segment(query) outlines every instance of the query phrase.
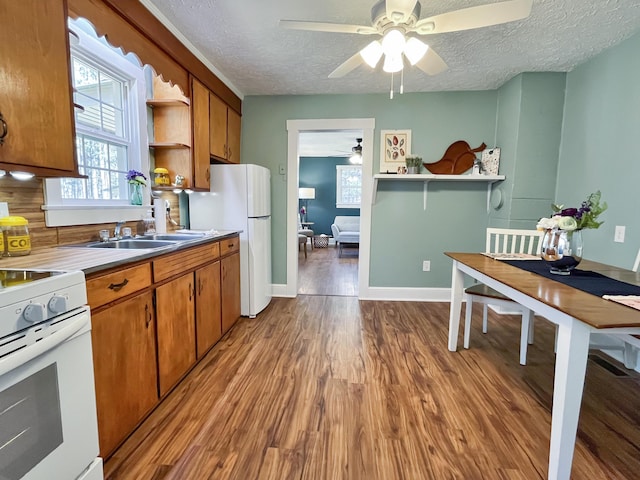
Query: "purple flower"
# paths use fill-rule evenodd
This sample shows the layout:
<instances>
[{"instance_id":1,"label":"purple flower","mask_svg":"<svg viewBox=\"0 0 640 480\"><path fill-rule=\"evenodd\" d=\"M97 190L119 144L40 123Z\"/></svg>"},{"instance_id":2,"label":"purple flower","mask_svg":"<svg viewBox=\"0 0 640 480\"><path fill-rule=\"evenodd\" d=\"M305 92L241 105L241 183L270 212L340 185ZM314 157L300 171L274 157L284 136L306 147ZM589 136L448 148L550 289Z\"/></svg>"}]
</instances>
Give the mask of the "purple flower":
<instances>
[{"instance_id":1,"label":"purple flower","mask_svg":"<svg viewBox=\"0 0 640 480\"><path fill-rule=\"evenodd\" d=\"M576 208L565 208L567 209L563 209L560 213L561 216L570 216L575 217L578 211Z\"/></svg>"},{"instance_id":2,"label":"purple flower","mask_svg":"<svg viewBox=\"0 0 640 480\"><path fill-rule=\"evenodd\" d=\"M134 170L129 170L126 176L126 180L127 179L129 183L135 183L139 184L146 185L146 183L147 177L141 172Z\"/></svg>"}]
</instances>

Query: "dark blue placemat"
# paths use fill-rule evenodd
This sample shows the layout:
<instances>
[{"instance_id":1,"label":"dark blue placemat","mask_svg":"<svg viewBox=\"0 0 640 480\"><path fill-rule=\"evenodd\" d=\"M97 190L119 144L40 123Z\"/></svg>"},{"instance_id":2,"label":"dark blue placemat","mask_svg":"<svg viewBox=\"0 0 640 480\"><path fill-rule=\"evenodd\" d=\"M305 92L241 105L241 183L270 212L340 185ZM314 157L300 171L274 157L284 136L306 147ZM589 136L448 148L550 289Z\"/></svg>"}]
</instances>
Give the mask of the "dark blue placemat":
<instances>
[{"instance_id":1,"label":"dark blue placemat","mask_svg":"<svg viewBox=\"0 0 640 480\"><path fill-rule=\"evenodd\" d=\"M511 260L503 262L516 267L534 273L594 295L602 297L604 295L640 295L640 286L638 286L613 279L592 271L574 269L570 275L559 275L550 273L550 268L544 261L524 260Z\"/></svg>"}]
</instances>

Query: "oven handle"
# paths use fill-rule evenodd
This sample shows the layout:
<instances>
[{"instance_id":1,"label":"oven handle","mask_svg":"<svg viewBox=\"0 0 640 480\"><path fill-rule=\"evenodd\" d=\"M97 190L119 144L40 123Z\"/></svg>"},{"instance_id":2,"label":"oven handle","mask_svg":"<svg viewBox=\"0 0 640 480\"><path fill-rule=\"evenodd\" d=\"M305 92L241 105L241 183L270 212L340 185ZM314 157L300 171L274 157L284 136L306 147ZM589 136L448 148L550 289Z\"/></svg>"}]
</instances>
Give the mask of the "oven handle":
<instances>
[{"instance_id":1,"label":"oven handle","mask_svg":"<svg viewBox=\"0 0 640 480\"><path fill-rule=\"evenodd\" d=\"M88 314L82 314L76 320L47 337L0 360L0 377L56 347L64 342L84 327L90 322L90 318Z\"/></svg>"}]
</instances>

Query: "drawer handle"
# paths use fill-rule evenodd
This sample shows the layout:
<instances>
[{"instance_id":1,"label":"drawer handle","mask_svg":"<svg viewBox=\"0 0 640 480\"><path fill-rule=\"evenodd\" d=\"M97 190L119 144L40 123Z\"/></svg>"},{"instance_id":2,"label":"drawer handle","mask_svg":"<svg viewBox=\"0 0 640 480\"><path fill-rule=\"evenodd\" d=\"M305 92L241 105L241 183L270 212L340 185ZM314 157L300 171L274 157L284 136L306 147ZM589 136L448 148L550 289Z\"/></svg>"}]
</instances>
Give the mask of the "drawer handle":
<instances>
[{"instance_id":1,"label":"drawer handle","mask_svg":"<svg viewBox=\"0 0 640 480\"><path fill-rule=\"evenodd\" d=\"M111 283L108 287L110 289L117 292L119 291L130 282L125 278L121 283L117 284L115 284Z\"/></svg>"},{"instance_id":2,"label":"drawer handle","mask_svg":"<svg viewBox=\"0 0 640 480\"><path fill-rule=\"evenodd\" d=\"M0 114L0 128L1 126L0 135L0 145L2 145L6 136L8 132L8 129L7 124L3 117L1 113Z\"/></svg>"},{"instance_id":3,"label":"drawer handle","mask_svg":"<svg viewBox=\"0 0 640 480\"><path fill-rule=\"evenodd\" d=\"M229 243L228 246L228 248L233 248L234 246L234 244L233 243Z\"/></svg>"},{"instance_id":4,"label":"drawer handle","mask_svg":"<svg viewBox=\"0 0 640 480\"><path fill-rule=\"evenodd\" d=\"M147 318L146 323L146 328L148 328L152 321L152 317L150 309L148 304L145 304L145 314Z\"/></svg>"}]
</instances>

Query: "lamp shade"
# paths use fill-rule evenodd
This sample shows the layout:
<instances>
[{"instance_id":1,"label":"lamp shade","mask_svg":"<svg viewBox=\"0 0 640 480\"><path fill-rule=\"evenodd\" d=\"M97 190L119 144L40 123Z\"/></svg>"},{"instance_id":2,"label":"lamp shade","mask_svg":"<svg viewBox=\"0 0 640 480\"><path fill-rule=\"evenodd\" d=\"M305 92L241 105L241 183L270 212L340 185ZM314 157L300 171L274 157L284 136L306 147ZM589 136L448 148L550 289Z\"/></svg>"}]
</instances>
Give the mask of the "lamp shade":
<instances>
[{"instance_id":1,"label":"lamp shade","mask_svg":"<svg viewBox=\"0 0 640 480\"><path fill-rule=\"evenodd\" d=\"M303 199L306 200L311 199L315 199L315 188L299 188L299 199Z\"/></svg>"}]
</instances>

